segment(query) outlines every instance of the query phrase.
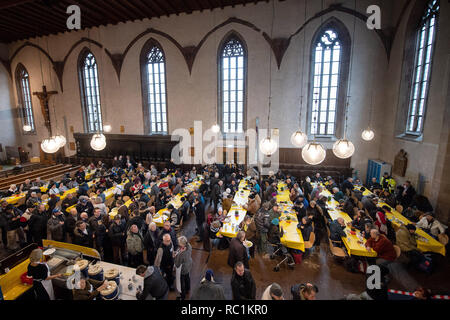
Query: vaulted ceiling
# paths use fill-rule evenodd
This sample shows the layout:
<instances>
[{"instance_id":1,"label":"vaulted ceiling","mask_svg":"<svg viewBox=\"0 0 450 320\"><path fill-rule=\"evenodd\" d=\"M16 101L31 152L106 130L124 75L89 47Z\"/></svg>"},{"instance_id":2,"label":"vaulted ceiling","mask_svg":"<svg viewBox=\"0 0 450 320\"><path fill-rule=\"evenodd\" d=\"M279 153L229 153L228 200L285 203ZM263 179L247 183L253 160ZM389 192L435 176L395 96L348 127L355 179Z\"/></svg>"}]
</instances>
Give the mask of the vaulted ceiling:
<instances>
[{"instance_id":1,"label":"vaulted ceiling","mask_svg":"<svg viewBox=\"0 0 450 320\"><path fill-rule=\"evenodd\" d=\"M190 14L195 11L211 10L218 8L233 7L237 5L252 5L264 1L269 2L269 0L1 0L0 5L0 42L8 42L68 31L66 24L69 15L66 11L68 6L75 4L80 7L81 15L81 27L86 28L129 21L140 20L147 18L158 18L163 16L178 15L182 13Z\"/></svg>"}]
</instances>

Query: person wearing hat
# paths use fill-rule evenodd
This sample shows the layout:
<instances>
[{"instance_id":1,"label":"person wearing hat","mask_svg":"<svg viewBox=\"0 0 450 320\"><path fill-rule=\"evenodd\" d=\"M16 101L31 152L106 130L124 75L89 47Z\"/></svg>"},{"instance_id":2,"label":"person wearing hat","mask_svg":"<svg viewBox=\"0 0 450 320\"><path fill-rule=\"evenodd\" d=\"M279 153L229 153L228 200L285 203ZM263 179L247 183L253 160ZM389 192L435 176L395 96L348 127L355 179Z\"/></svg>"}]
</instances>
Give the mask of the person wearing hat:
<instances>
[{"instance_id":1,"label":"person wearing hat","mask_svg":"<svg viewBox=\"0 0 450 320\"><path fill-rule=\"evenodd\" d=\"M80 195L78 204L76 206L77 211L80 215L82 212L86 212L90 218L93 214L94 208L92 203L90 202L88 197L86 196L81 196Z\"/></svg>"},{"instance_id":2,"label":"person wearing hat","mask_svg":"<svg viewBox=\"0 0 450 320\"><path fill-rule=\"evenodd\" d=\"M65 221L65 217L62 213L60 209L60 208L57 207L52 210L52 215L48 221L47 224L48 239L63 242L65 241L65 230L64 225Z\"/></svg>"},{"instance_id":3,"label":"person wearing hat","mask_svg":"<svg viewBox=\"0 0 450 320\"><path fill-rule=\"evenodd\" d=\"M273 254L274 251L276 247L280 244L282 235L283 235L283 230L279 225L279 220L278 218L274 218L271 222L269 229L268 238L269 245L268 246L268 250L269 254ZM283 246L281 246L281 249L284 255L287 253L287 249Z\"/></svg>"},{"instance_id":4,"label":"person wearing hat","mask_svg":"<svg viewBox=\"0 0 450 320\"><path fill-rule=\"evenodd\" d=\"M201 280L200 284L194 291L189 300L226 300L225 297L223 286L215 282L214 278L214 274L212 270L208 269L205 274L204 278Z\"/></svg>"},{"instance_id":5,"label":"person wearing hat","mask_svg":"<svg viewBox=\"0 0 450 320\"><path fill-rule=\"evenodd\" d=\"M245 240L246 235L244 231L239 231L236 236L236 237L231 240L229 247L228 265L233 268L234 268L235 264L239 261L243 262L245 267L249 270L249 266L248 259L249 261L247 250L243 243Z\"/></svg>"},{"instance_id":6,"label":"person wearing hat","mask_svg":"<svg viewBox=\"0 0 450 320\"><path fill-rule=\"evenodd\" d=\"M417 245L417 237L415 233L416 228L412 223L407 225L403 225L397 230L396 235L396 243L400 248L402 252L408 257L410 261L410 265L416 265L423 260L423 254L418 250Z\"/></svg>"},{"instance_id":7,"label":"person wearing hat","mask_svg":"<svg viewBox=\"0 0 450 320\"><path fill-rule=\"evenodd\" d=\"M261 300L284 300L283 291L281 287L278 283L273 283L267 287L263 293Z\"/></svg>"},{"instance_id":8,"label":"person wearing hat","mask_svg":"<svg viewBox=\"0 0 450 320\"><path fill-rule=\"evenodd\" d=\"M305 283L307 284L296 284L291 287L292 300L316 300L316 293L318 293L318 289L317 286L310 283Z\"/></svg>"},{"instance_id":9,"label":"person wearing hat","mask_svg":"<svg viewBox=\"0 0 450 320\"><path fill-rule=\"evenodd\" d=\"M27 276L32 277L33 279L33 288L36 300L55 300L53 288L52 279L59 278L63 275L59 273L54 275L50 275L50 270L48 266L45 262L41 262L43 258L43 254L42 250L38 248L32 251L29 258L30 262L27 269Z\"/></svg>"}]
</instances>

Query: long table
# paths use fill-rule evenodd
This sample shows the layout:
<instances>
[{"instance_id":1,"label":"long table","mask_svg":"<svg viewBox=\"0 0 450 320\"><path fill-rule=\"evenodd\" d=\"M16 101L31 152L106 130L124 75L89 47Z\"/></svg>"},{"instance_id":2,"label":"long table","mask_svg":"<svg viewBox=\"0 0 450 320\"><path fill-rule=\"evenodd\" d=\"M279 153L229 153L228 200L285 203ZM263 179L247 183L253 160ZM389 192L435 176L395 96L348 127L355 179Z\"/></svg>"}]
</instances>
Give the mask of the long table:
<instances>
[{"instance_id":1,"label":"long table","mask_svg":"<svg viewBox=\"0 0 450 320\"><path fill-rule=\"evenodd\" d=\"M372 249L368 250L365 246L366 240L362 235L362 233L358 230L355 231L355 235L351 233L351 228L346 225L352 222L352 218L346 213L338 209L338 201L335 200L330 192L325 188L320 194L325 196L329 199L331 199L327 201L328 212L331 218L335 220L340 217L343 218L346 224L345 232L347 236L341 238L346 248L349 255L369 257L376 257L377 253Z\"/></svg>"},{"instance_id":2,"label":"long table","mask_svg":"<svg viewBox=\"0 0 450 320\"><path fill-rule=\"evenodd\" d=\"M281 243L287 247L305 252L304 240L301 231L297 228L298 220L296 215L293 209L292 210L293 204L290 198L290 192L285 182L279 182L277 186L278 191L276 198L278 204L281 210L280 222L280 226L283 228L284 232L283 236L281 238Z\"/></svg>"},{"instance_id":3,"label":"long table","mask_svg":"<svg viewBox=\"0 0 450 320\"><path fill-rule=\"evenodd\" d=\"M445 246L420 228L417 228L415 232L417 236L417 246L420 251L425 252L433 252L438 253L444 256L446 255L446 251ZM410 220L405 217L395 209L390 206L383 201L379 201L378 204L380 206L386 206L390 208L391 212L386 212L386 218L391 222L393 226L396 230L402 226L402 225L413 224ZM363 197L372 194L372 192L366 189L363 193ZM358 186L354 188L360 190Z\"/></svg>"},{"instance_id":4,"label":"long table","mask_svg":"<svg viewBox=\"0 0 450 320\"><path fill-rule=\"evenodd\" d=\"M232 238L236 236L239 230L239 226L245 218L247 211L244 207L247 204L250 193L251 192L248 180L247 178L240 180L238 190L235 194L233 201L234 202L230 209L220 230L219 233L224 236Z\"/></svg>"}]
</instances>

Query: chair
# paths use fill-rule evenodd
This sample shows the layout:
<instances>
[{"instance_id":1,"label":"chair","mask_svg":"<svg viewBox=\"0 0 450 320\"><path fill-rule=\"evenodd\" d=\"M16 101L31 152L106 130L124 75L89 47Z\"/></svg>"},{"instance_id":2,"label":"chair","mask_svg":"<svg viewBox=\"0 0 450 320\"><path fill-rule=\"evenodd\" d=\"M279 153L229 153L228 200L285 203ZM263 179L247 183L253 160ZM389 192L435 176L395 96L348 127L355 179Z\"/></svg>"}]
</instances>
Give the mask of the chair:
<instances>
[{"instance_id":1,"label":"chair","mask_svg":"<svg viewBox=\"0 0 450 320\"><path fill-rule=\"evenodd\" d=\"M316 233L312 232L311 231L309 240L304 242L305 249L308 249L312 248L315 242L315 234Z\"/></svg>"},{"instance_id":2,"label":"chair","mask_svg":"<svg viewBox=\"0 0 450 320\"><path fill-rule=\"evenodd\" d=\"M449 237L445 234L439 234L438 237L439 242L443 244L445 246L447 245L449 241Z\"/></svg>"},{"instance_id":3,"label":"chair","mask_svg":"<svg viewBox=\"0 0 450 320\"><path fill-rule=\"evenodd\" d=\"M401 205L397 205L396 207L396 211L400 213L404 212L403 211L403 206Z\"/></svg>"},{"instance_id":4,"label":"chair","mask_svg":"<svg viewBox=\"0 0 450 320\"><path fill-rule=\"evenodd\" d=\"M331 254L336 258L342 259L346 257L348 257L347 256L346 252L342 248L334 246L332 241L333 240L329 239L329 246Z\"/></svg>"},{"instance_id":5,"label":"chair","mask_svg":"<svg viewBox=\"0 0 450 320\"><path fill-rule=\"evenodd\" d=\"M396 253L396 258L399 258L401 254L401 250L399 246L397 245L393 245L394 249Z\"/></svg>"}]
</instances>

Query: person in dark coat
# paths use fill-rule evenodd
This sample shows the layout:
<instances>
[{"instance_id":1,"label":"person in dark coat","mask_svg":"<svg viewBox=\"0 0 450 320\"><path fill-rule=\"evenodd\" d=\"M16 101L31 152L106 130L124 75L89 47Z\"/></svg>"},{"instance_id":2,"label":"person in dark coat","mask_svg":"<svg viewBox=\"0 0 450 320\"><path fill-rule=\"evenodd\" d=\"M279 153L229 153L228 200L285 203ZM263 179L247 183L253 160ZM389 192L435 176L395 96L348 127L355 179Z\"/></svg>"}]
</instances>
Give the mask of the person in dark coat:
<instances>
[{"instance_id":1,"label":"person in dark coat","mask_svg":"<svg viewBox=\"0 0 450 320\"><path fill-rule=\"evenodd\" d=\"M77 208L71 208L68 216L65 220L64 228L69 242L72 243L73 243L73 239L74 237L73 233L75 228L76 222L78 221L79 217L79 215L76 209Z\"/></svg>"},{"instance_id":2,"label":"person in dark coat","mask_svg":"<svg viewBox=\"0 0 450 320\"><path fill-rule=\"evenodd\" d=\"M316 300L316 294L318 291L318 287L310 283L305 283L307 284L296 284L291 287L292 300Z\"/></svg>"},{"instance_id":3,"label":"person in dark coat","mask_svg":"<svg viewBox=\"0 0 450 320\"><path fill-rule=\"evenodd\" d=\"M85 222L81 221L78 221L75 228L74 233L74 239L73 243L77 245L93 248L93 238L92 233L90 229Z\"/></svg>"},{"instance_id":4,"label":"person in dark coat","mask_svg":"<svg viewBox=\"0 0 450 320\"><path fill-rule=\"evenodd\" d=\"M197 224L196 232L199 236L199 242L203 240L202 233L202 226L205 221L205 208L199 197L194 198L194 211L196 219L196 226Z\"/></svg>"},{"instance_id":5,"label":"person in dark coat","mask_svg":"<svg viewBox=\"0 0 450 320\"><path fill-rule=\"evenodd\" d=\"M233 268L234 268L235 264L239 261L243 262L245 268L249 269L249 265L248 260L249 260L247 251L243 243L245 239L245 232L243 231L239 231L236 237L231 240L229 248L228 265Z\"/></svg>"},{"instance_id":6,"label":"person in dark coat","mask_svg":"<svg viewBox=\"0 0 450 320\"><path fill-rule=\"evenodd\" d=\"M254 280L249 270L245 269L244 264L239 260L235 265L232 276L231 281L231 285L233 297L233 300L255 300L256 296L256 285Z\"/></svg>"},{"instance_id":7,"label":"person in dark coat","mask_svg":"<svg viewBox=\"0 0 450 320\"><path fill-rule=\"evenodd\" d=\"M155 260L154 266L160 267L162 273L165 277L168 287L172 290L173 281L174 279L173 274L174 260L174 256L175 250L169 234L164 234L162 241L156 255Z\"/></svg>"},{"instance_id":8,"label":"person in dark coat","mask_svg":"<svg viewBox=\"0 0 450 320\"><path fill-rule=\"evenodd\" d=\"M38 246L42 246L42 239L45 239L47 236L47 216L45 208L45 205L42 204L34 210L28 222L30 232L33 242L38 244Z\"/></svg>"},{"instance_id":9,"label":"person in dark coat","mask_svg":"<svg viewBox=\"0 0 450 320\"><path fill-rule=\"evenodd\" d=\"M147 232L144 237L143 261L145 265L153 265L156 255L157 247L158 249L160 244L158 239L159 235L156 224L152 221L149 225L149 228Z\"/></svg>"},{"instance_id":10,"label":"person in dark coat","mask_svg":"<svg viewBox=\"0 0 450 320\"><path fill-rule=\"evenodd\" d=\"M100 281L92 279L87 279L82 276L77 287L77 288L72 289L73 299L74 300L86 301L87 300L93 300L97 298L102 290L106 289L108 285L108 281Z\"/></svg>"},{"instance_id":11,"label":"person in dark coat","mask_svg":"<svg viewBox=\"0 0 450 320\"><path fill-rule=\"evenodd\" d=\"M54 208L56 209L53 209L52 215L48 221L47 226L47 228L52 240L63 242L65 241L65 230L64 226L65 222L65 216L64 216L59 208Z\"/></svg>"},{"instance_id":12,"label":"person in dark coat","mask_svg":"<svg viewBox=\"0 0 450 320\"><path fill-rule=\"evenodd\" d=\"M77 211L80 215L82 212L86 212L90 218L93 214L94 208L92 204L86 196L81 196L78 203L76 206Z\"/></svg>"},{"instance_id":13,"label":"person in dark coat","mask_svg":"<svg viewBox=\"0 0 450 320\"><path fill-rule=\"evenodd\" d=\"M158 243L160 244L164 235L165 234L169 234L171 238L171 239L175 252L178 248L178 240L175 231L168 220L167 219L164 223L163 227L160 232L158 238Z\"/></svg>"},{"instance_id":14,"label":"person in dark coat","mask_svg":"<svg viewBox=\"0 0 450 320\"><path fill-rule=\"evenodd\" d=\"M345 226L346 228L344 218L340 217L335 220L331 222L329 226L330 234L330 239L335 242L332 243L336 246L338 241L342 246L342 241L341 237L345 237L348 235L344 232Z\"/></svg>"},{"instance_id":15,"label":"person in dark coat","mask_svg":"<svg viewBox=\"0 0 450 320\"><path fill-rule=\"evenodd\" d=\"M104 240L107 234L106 229L107 228L103 225L101 213L101 209L99 208L95 208L94 211L94 215L90 218L88 219L88 223L92 232L94 236L94 242L96 250L100 253L103 261L104 257Z\"/></svg>"},{"instance_id":16,"label":"person in dark coat","mask_svg":"<svg viewBox=\"0 0 450 320\"><path fill-rule=\"evenodd\" d=\"M149 300L153 299L158 300L167 300L169 288L166 282L163 277L159 268L155 266L149 266L141 265L136 268L136 274L144 278L144 286L143 290L137 290L136 297L139 300Z\"/></svg>"},{"instance_id":17,"label":"person in dark coat","mask_svg":"<svg viewBox=\"0 0 450 320\"><path fill-rule=\"evenodd\" d=\"M116 215L113 222L108 230L108 234L111 241L111 245L113 250L113 259L114 263L119 264L122 257L123 265L126 260L126 233L125 226L120 219L119 215Z\"/></svg>"},{"instance_id":18,"label":"person in dark coat","mask_svg":"<svg viewBox=\"0 0 450 320\"><path fill-rule=\"evenodd\" d=\"M353 178L349 177L342 183L342 185L341 189L344 194L347 194L347 191L350 195L354 187L353 182Z\"/></svg>"},{"instance_id":19,"label":"person in dark coat","mask_svg":"<svg viewBox=\"0 0 450 320\"><path fill-rule=\"evenodd\" d=\"M191 296L190 300L226 300L225 298L223 286L215 282L214 275L212 270L208 269L205 274L205 277L201 280L200 285L196 288Z\"/></svg>"}]
</instances>

